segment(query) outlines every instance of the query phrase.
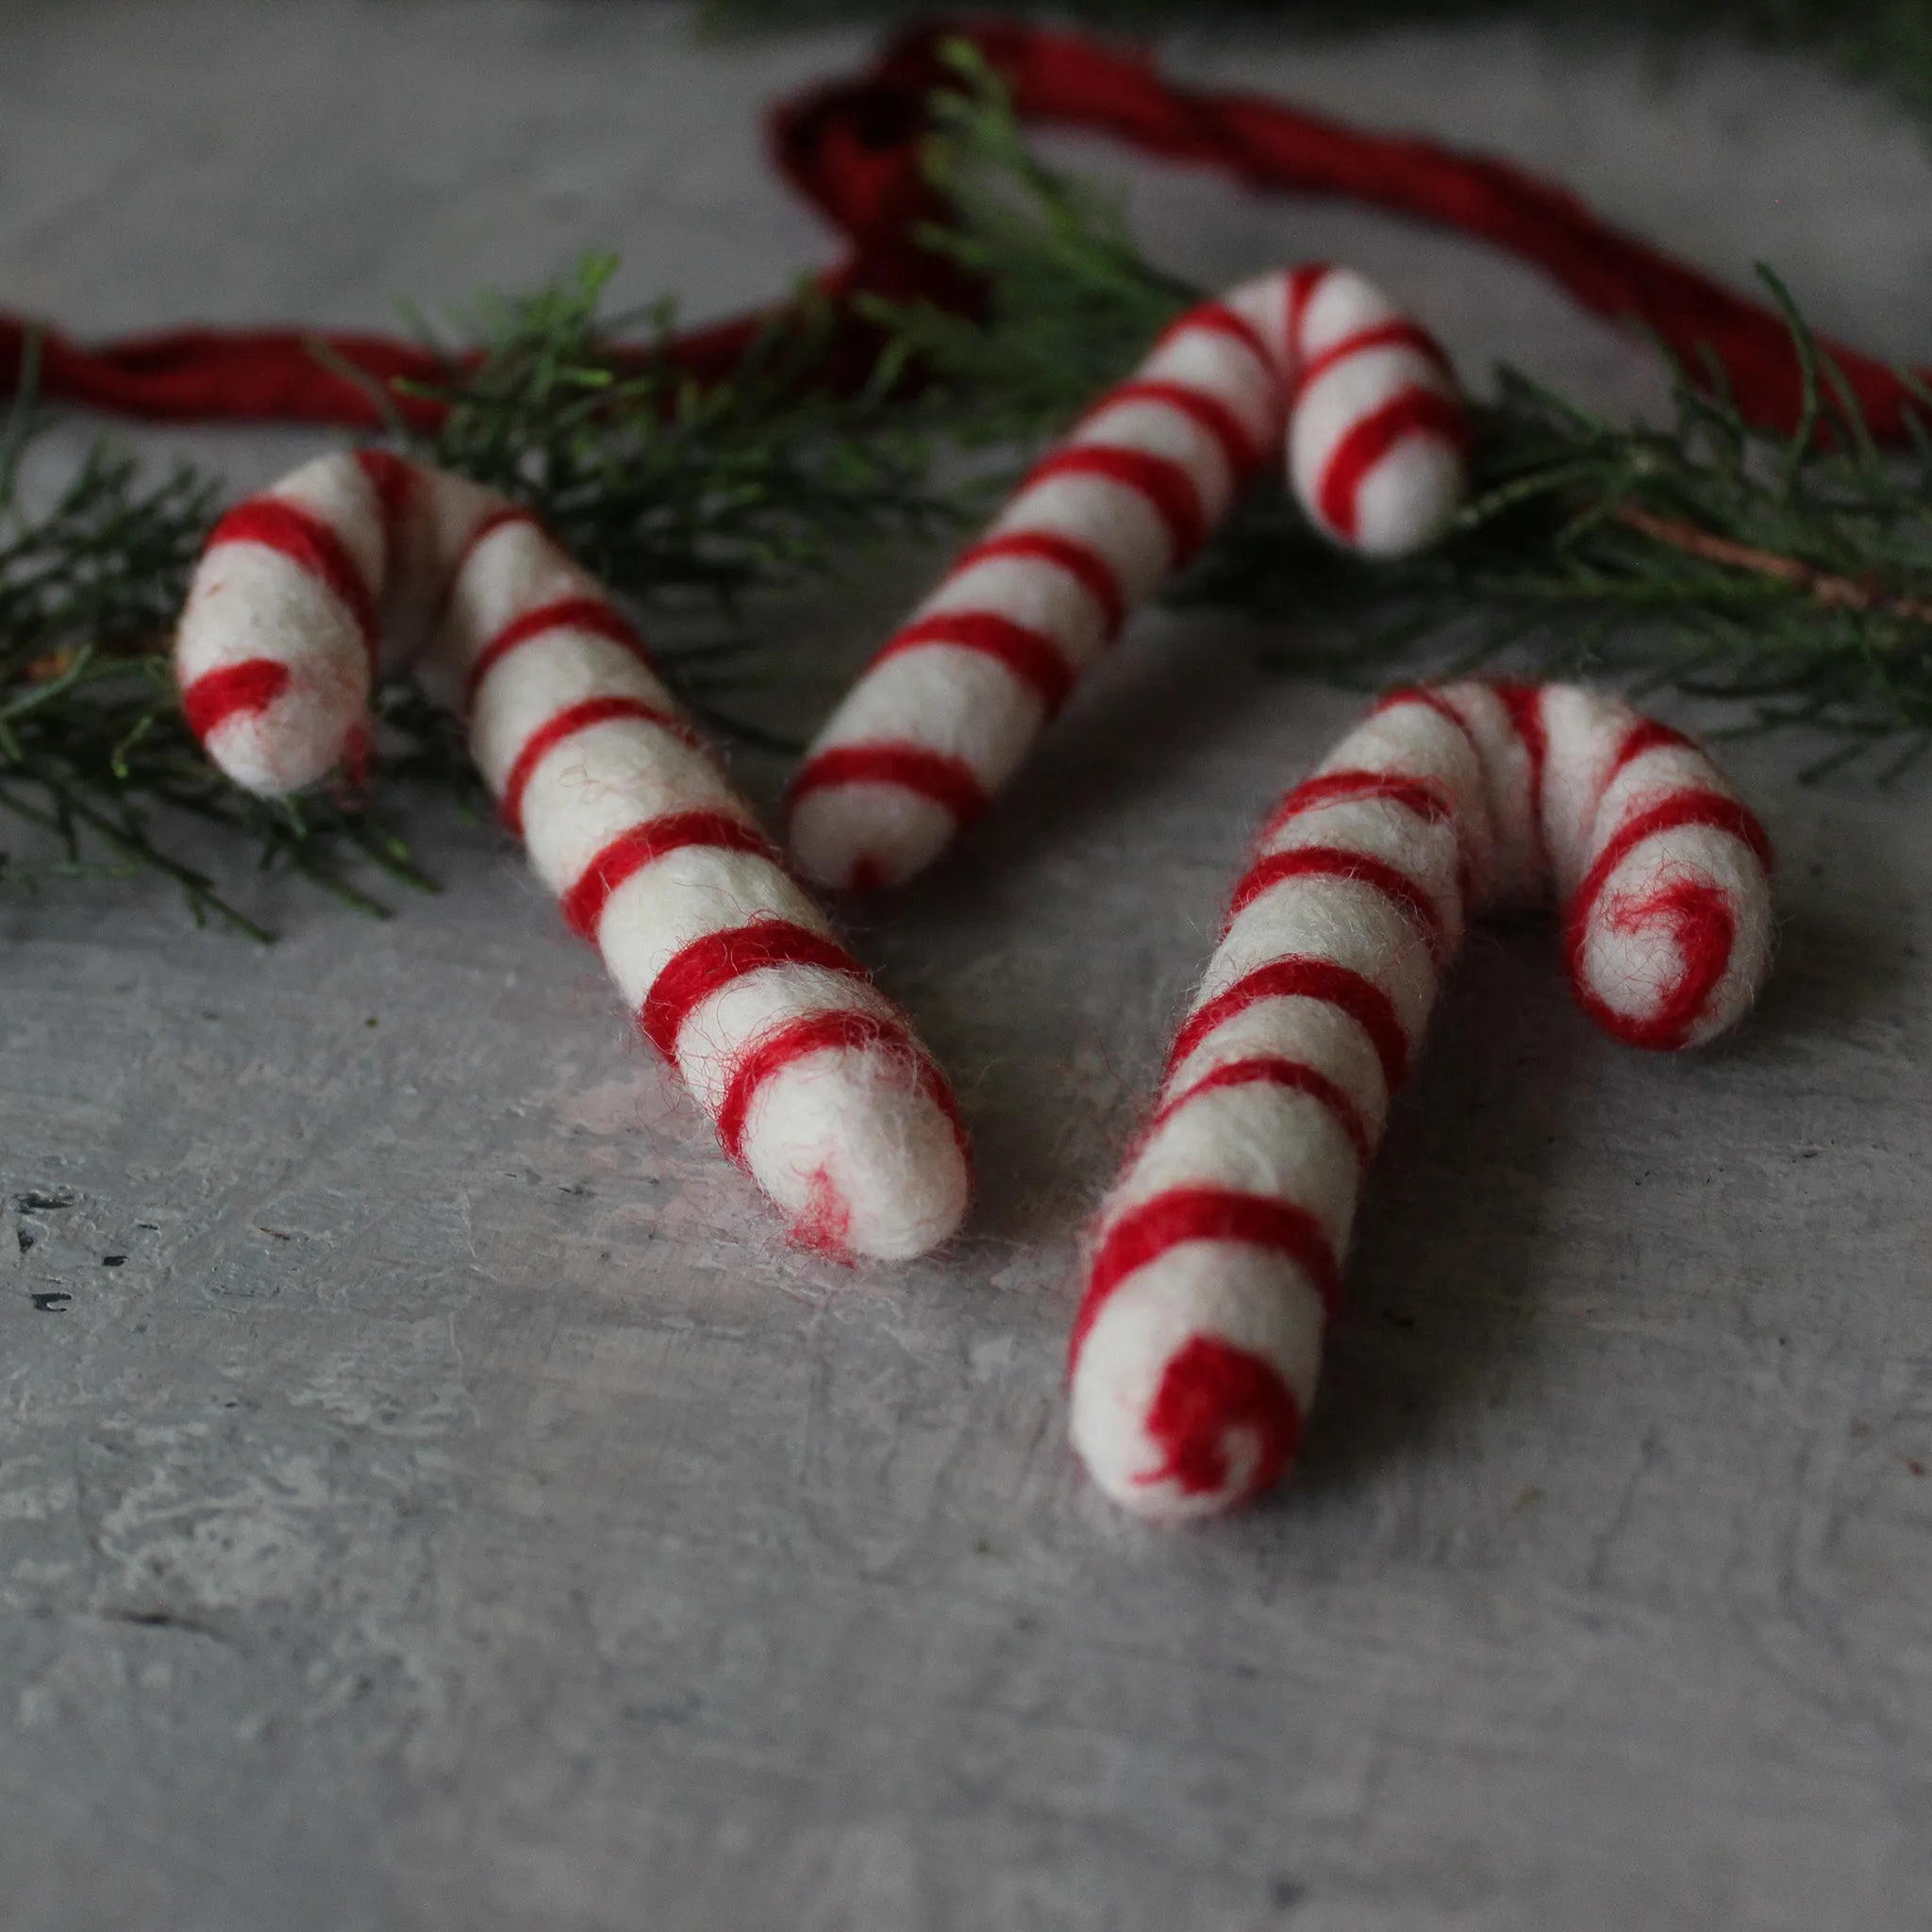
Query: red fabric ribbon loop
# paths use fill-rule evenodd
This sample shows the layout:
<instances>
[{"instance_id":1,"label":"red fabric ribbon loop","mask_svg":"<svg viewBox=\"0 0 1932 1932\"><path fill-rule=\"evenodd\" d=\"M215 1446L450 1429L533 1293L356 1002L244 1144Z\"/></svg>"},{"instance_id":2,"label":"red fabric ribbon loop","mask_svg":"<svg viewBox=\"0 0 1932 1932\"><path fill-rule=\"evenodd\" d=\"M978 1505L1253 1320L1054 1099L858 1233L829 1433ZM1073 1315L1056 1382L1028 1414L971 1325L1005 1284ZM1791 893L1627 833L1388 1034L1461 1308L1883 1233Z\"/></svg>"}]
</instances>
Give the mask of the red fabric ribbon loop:
<instances>
[{"instance_id":1,"label":"red fabric ribbon loop","mask_svg":"<svg viewBox=\"0 0 1932 1932\"><path fill-rule=\"evenodd\" d=\"M1757 426L1789 433L1799 419L1802 377L1786 326L1777 312L1603 222L1572 193L1512 164L1424 140L1374 134L1254 95L1191 89L1160 76L1145 58L1085 36L997 18L921 25L895 39L867 74L813 89L772 110L769 138L774 165L851 244L845 260L819 278L837 318L824 381L846 389L865 379L877 350L877 331L851 308L855 293L928 300L970 313L978 291L956 263L918 244L917 228L945 211L918 168L930 92L951 77L941 49L952 38L970 40L1012 90L1019 118L1108 134L1145 153L1212 167L1247 187L1352 199L1484 239L1541 268L1590 312L1647 328L1694 371L1708 349L1725 368L1740 410ZM400 380L443 383L452 372L422 345L385 337L278 328L226 330L191 327L85 348L55 331L41 330L40 392L105 412L158 421L246 420L381 426L372 395ZM1823 337L1818 345L1836 359L1881 442L1903 442L1911 393L1888 366ZM770 316L763 311L676 338L672 353L700 381L726 375ZM30 325L0 316L0 390L17 388ZM420 398L398 398L397 408L417 426L434 425L441 407ZM367 377L367 390L327 366L313 343Z\"/></svg>"}]
</instances>

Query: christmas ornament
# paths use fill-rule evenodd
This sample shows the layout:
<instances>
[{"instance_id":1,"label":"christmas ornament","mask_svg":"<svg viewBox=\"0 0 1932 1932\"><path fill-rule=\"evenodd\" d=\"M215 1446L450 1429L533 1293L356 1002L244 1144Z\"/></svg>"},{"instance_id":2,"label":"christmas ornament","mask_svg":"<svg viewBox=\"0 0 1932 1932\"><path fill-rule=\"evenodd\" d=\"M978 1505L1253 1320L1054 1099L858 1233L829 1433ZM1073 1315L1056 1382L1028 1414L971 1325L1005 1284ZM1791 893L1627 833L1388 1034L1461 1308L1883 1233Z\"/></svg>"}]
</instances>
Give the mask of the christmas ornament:
<instances>
[{"instance_id":1,"label":"christmas ornament","mask_svg":"<svg viewBox=\"0 0 1932 1932\"><path fill-rule=\"evenodd\" d=\"M1678 733L1577 686L1465 683L1391 692L1264 822L1213 956L1171 1050L1155 1113L1096 1219L1084 1297L1071 1340L1071 1432L1102 1491L1140 1515L1173 1521L1224 1511L1272 1487L1292 1460L1311 1399L1362 1178L1470 913L1525 899L1555 897L1572 985L1586 1012L1622 1041L1665 1050L1699 1045L1737 1022L1754 999L1771 955L1770 843L1705 753Z\"/></svg>"},{"instance_id":2,"label":"christmas ornament","mask_svg":"<svg viewBox=\"0 0 1932 1932\"><path fill-rule=\"evenodd\" d=\"M745 598L826 575L854 543L936 526L958 500L939 461L960 440L1036 447L1132 365L1201 294L1142 257L1099 198L1029 154L1019 123L1071 124L1266 190L1348 196L1481 237L1540 267L1588 309L1634 320L1680 358L1674 423L1618 426L1511 370L1475 405L1473 494L1448 543L1366 570L1310 536L1291 492L1249 489L1188 576L1186 597L1273 625L1305 668L1362 670L1454 623L1477 651L1509 646L1555 673L1580 660L1733 700L1748 719L1833 731L1848 759L1884 746L1908 760L1932 734L1932 595L1922 538L1932 495L1932 441L1911 439L1924 380L1813 335L1769 276L1777 309L1751 302L1599 221L1571 194L1504 161L1338 125L1274 101L1189 88L1092 38L983 20L964 31L915 29L867 69L775 108L771 130L777 165L852 244L808 298L689 334L613 340L595 316L595 275L496 305L488 341L464 350L301 329L182 330L91 346L0 315L0 383L19 391L3 447L18 458L38 432L35 395L156 420L242 419L386 425L414 453L525 502L633 608L715 591L727 623ZM271 811L212 773L147 657L164 637L222 486L203 472L145 478L126 453L102 443L53 499L19 490L20 463L0 462L0 812L52 838L55 857L0 852L0 880L66 875L99 865L174 880L196 914L267 935L177 841L180 814L367 908L370 864L422 881L396 825L397 779L466 782L404 691L385 694L385 750L355 811L310 793L299 812ZM720 687L664 654L659 666L690 699L730 701Z\"/></svg>"},{"instance_id":3,"label":"christmas ornament","mask_svg":"<svg viewBox=\"0 0 1932 1932\"><path fill-rule=\"evenodd\" d=\"M230 778L259 794L287 794L366 756L372 680L409 669L436 699L467 718L471 751L504 816L577 932L593 942L648 1038L679 1071L731 1157L742 1163L808 1246L905 1259L946 1239L962 1218L968 1188L963 1137L945 1079L769 848L751 812L701 743L626 621L525 509L460 477L370 450L319 458L227 513L211 534L178 628L175 659L188 721Z\"/></svg>"},{"instance_id":4,"label":"christmas ornament","mask_svg":"<svg viewBox=\"0 0 1932 1932\"><path fill-rule=\"evenodd\" d=\"M1104 394L1058 446L1037 463L985 537L963 554L824 724L791 787L790 844L803 871L827 887L866 890L902 881L933 860L1008 779L1036 734L1139 604L1196 555L1245 484L1284 442L1288 482L1311 523L1335 541L1373 558L1409 555L1436 538L1465 494L1467 429L1446 359L1432 339L1351 269L1312 265L1260 276L1187 312L1164 333L1133 376Z\"/></svg>"}]
</instances>

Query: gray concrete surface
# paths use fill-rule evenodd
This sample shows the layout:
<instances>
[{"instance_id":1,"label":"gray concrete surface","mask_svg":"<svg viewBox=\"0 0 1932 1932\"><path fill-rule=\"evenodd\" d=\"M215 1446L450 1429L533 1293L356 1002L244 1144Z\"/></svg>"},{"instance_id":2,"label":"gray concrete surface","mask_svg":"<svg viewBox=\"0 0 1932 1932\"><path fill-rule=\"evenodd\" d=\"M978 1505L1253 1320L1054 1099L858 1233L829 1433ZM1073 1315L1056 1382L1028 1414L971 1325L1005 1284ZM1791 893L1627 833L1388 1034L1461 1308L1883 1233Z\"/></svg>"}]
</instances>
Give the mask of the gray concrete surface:
<instances>
[{"instance_id":1,"label":"gray concrete surface","mask_svg":"<svg viewBox=\"0 0 1932 1932\"><path fill-rule=\"evenodd\" d=\"M1784 952L1762 1013L1725 1049L1678 1065L1618 1050L1567 1008L1547 929L1497 929L1473 943L1378 1169L1306 1469L1278 1505L1194 1534L1142 1532L1096 1503L1065 1449L1058 1384L1074 1233L1130 1126L1252 816L1351 715L1345 696L1262 677L1232 628L1150 621L1069 713L1042 763L941 877L868 920L857 939L959 1077L983 1175L971 1239L926 1266L846 1272L786 1252L500 839L430 810L415 829L448 890L378 927L279 886L258 899L287 936L270 952L194 928L162 891L81 886L0 907L0 1845L6 1932L579 1932L983 1928L1342 1932L1821 1932L1932 1923L1932 1146L1929 788L1798 787L1801 745L1754 744L1735 763L1784 850ZM683 288L699 314L758 297L827 244L759 170L756 105L857 52L850 34L699 51L648 5L68 3L0 8L0 300L101 331L201 314L382 324L398 294L434 304L546 273L592 242L623 248L627 293ZM1728 55L1655 84L1635 59L1485 32L1298 52L1186 43L1174 58L1388 124L1424 125L1554 168L1618 215L1733 275L1770 257L1826 324L1889 351L1932 357L1932 165L1874 106L1796 65ZM1142 226L1183 267L1227 275L1319 248L1385 274L1476 364L1499 349L1613 406L1656 397L1645 358L1483 251L1381 220L1124 168ZM856 593L773 618L809 647L798 687L822 705L891 602ZM306 440L200 432L150 439L265 475Z\"/></svg>"}]
</instances>

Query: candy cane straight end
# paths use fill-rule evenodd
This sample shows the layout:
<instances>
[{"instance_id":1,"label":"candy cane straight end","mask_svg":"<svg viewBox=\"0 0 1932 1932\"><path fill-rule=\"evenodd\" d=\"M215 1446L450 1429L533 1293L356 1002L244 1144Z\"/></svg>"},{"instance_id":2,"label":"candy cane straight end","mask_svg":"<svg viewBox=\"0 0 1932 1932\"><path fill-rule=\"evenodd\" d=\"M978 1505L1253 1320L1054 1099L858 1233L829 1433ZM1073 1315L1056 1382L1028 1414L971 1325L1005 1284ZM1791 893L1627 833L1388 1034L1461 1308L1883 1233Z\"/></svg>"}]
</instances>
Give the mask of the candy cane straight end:
<instances>
[{"instance_id":1,"label":"candy cane straight end","mask_svg":"<svg viewBox=\"0 0 1932 1932\"><path fill-rule=\"evenodd\" d=\"M1352 527L1347 538L1348 548L1372 558L1391 559L1412 555L1439 540L1454 519L1469 492L1469 471L1460 448L1441 436L1419 436L1398 445L1362 478L1356 490Z\"/></svg>"},{"instance_id":2,"label":"candy cane straight end","mask_svg":"<svg viewBox=\"0 0 1932 1932\"><path fill-rule=\"evenodd\" d=\"M1151 1521L1174 1524L1224 1512L1262 1494L1285 1475L1299 1450L1306 1397L1315 1384L1321 1347L1320 1307L1279 1259L1256 1249L1231 1257L1208 1242L1169 1250L1107 1295L1101 1307L1089 1310L1073 1353L1070 1431L1076 1451L1103 1492L1128 1511Z\"/></svg>"},{"instance_id":3,"label":"candy cane straight end","mask_svg":"<svg viewBox=\"0 0 1932 1932\"><path fill-rule=\"evenodd\" d=\"M887 1044L864 1050L830 1049L797 1062L764 1084L741 1145L740 1155L752 1176L790 1219L793 1242L827 1255L906 1261L932 1251L958 1230L970 1198L970 1171L950 1097L931 1065L915 1050Z\"/></svg>"},{"instance_id":4,"label":"candy cane straight end","mask_svg":"<svg viewBox=\"0 0 1932 1932\"><path fill-rule=\"evenodd\" d=\"M383 665L414 668L439 702L466 714L472 757L575 931L595 945L646 1036L676 1069L716 1127L721 1144L774 1199L796 1241L825 1253L905 1259L933 1248L958 1228L970 1192L963 1137L944 1077L777 857L677 706L626 617L526 510L458 477L373 450L320 458L229 512L211 534L176 635L176 665L187 720L230 775L258 791L287 793L365 754L367 693Z\"/></svg>"},{"instance_id":5,"label":"candy cane straight end","mask_svg":"<svg viewBox=\"0 0 1932 1932\"><path fill-rule=\"evenodd\" d=\"M808 765L791 794L787 840L793 860L808 878L829 891L866 893L905 883L941 856L959 828L957 814L945 805L900 785L874 782L816 782L813 769Z\"/></svg>"}]
</instances>

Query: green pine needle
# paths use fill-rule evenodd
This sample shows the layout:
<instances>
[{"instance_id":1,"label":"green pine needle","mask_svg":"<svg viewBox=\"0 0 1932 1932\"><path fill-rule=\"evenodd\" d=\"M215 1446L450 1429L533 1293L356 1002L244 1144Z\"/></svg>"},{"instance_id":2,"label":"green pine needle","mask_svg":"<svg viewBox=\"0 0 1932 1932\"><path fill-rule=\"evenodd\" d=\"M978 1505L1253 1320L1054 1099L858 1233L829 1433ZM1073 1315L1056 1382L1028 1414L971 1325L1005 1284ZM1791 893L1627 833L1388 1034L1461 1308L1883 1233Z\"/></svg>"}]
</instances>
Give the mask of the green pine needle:
<instances>
[{"instance_id":1,"label":"green pine needle","mask_svg":"<svg viewBox=\"0 0 1932 1932\"><path fill-rule=\"evenodd\" d=\"M701 608L734 614L752 592L790 588L822 576L856 544L926 531L952 520L953 501L927 485L933 451L919 410L890 401L902 358L888 351L872 384L858 396L828 395L812 381L830 346L833 316L808 290L765 331L727 382L701 389L666 354L675 312L668 301L635 318L601 318L600 304L615 258L590 259L574 281L524 299L480 303L475 318L490 350L483 367L439 392L452 406L444 426L414 453L528 503L572 554L645 616Z\"/></svg>"},{"instance_id":2,"label":"green pine needle","mask_svg":"<svg viewBox=\"0 0 1932 1932\"><path fill-rule=\"evenodd\" d=\"M667 677L702 717L745 739L762 738L719 708L757 670L741 611L749 597L822 581L861 546L946 527L963 513L970 492L933 488L934 425L928 406L895 395L904 353L889 344L872 384L856 396L826 394L813 380L829 346L832 318L808 292L758 340L730 380L700 390L665 353L674 315L668 303L636 318L602 318L599 305L615 261L596 257L572 279L526 297L486 299L469 320L484 349L475 366L449 349L445 423L433 437L409 439L387 396L393 441L522 501L649 626L670 634L658 656ZM33 861L0 852L0 885L108 872L161 874L182 889L193 912L267 937L225 888L177 854L182 817L216 824L252 846L258 870L293 872L371 913L385 909L362 882L372 871L420 889L431 884L393 824L406 788L426 784L480 809L483 802L456 726L403 684L379 693L376 773L368 797L313 795L267 805L225 782L206 760L180 719L164 651L222 491L218 479L181 466L158 484L143 483L135 458L107 441L96 444L50 508L33 515L21 496L21 460L49 421L32 403L31 368L0 438L0 810L42 835Z\"/></svg>"},{"instance_id":3,"label":"green pine needle","mask_svg":"<svg viewBox=\"0 0 1932 1932\"><path fill-rule=\"evenodd\" d=\"M1313 532L1278 486L1252 491L1173 594L1180 602L1237 609L1290 632L1280 660L1355 683L1377 682L1407 662L1478 664L1508 650L1516 662L1554 672L1611 671L1740 705L1750 724L1807 724L1844 735L1852 752L1883 740L1912 757L1932 732L1932 399L1905 456L1880 455L1845 380L1818 347L1777 277L1764 270L1807 374L1804 420L1790 439L1766 435L1744 423L1717 372L1674 371L1675 419L1669 427L1614 426L1515 370L1498 370L1495 396L1476 408L1476 490L1448 538L1425 557L1396 566L1344 558ZM945 99L928 166L958 209L959 227L940 243L990 277L989 319L978 327L926 308L891 317L952 388L955 410L1015 441L1040 442L1130 370L1161 326L1202 295L1141 257L1114 208L1088 186L1063 178L1026 152L1001 83L969 43L948 48L961 90Z\"/></svg>"}]
</instances>

